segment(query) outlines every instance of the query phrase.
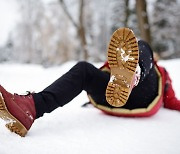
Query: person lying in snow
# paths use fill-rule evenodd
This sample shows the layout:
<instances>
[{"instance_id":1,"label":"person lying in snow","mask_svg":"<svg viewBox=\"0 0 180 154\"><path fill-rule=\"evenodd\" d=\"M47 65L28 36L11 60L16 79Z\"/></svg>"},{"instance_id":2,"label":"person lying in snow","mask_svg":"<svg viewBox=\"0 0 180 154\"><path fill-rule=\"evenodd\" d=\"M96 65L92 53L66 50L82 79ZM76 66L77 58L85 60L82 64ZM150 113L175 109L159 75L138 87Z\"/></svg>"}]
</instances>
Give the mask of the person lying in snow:
<instances>
[{"instance_id":1,"label":"person lying in snow","mask_svg":"<svg viewBox=\"0 0 180 154\"><path fill-rule=\"evenodd\" d=\"M69 102L84 90L87 92L90 102L97 108L110 115L132 117L145 117L154 115L163 104L165 108L167 108L180 111L180 102L176 97L172 87L171 80L167 72L164 68L159 66L154 62L152 50L148 44L141 40L138 42L132 30L128 28L120 28L114 32L111 38L108 49L108 61L99 69L87 62L79 62L66 73L49 86L39 93L31 93L24 95L12 94L8 92L0 85L0 117L7 122L6 127L13 132L14 132L21 136L25 136L35 119L39 118L45 113L50 113L55 109L63 106Z\"/></svg>"}]
</instances>

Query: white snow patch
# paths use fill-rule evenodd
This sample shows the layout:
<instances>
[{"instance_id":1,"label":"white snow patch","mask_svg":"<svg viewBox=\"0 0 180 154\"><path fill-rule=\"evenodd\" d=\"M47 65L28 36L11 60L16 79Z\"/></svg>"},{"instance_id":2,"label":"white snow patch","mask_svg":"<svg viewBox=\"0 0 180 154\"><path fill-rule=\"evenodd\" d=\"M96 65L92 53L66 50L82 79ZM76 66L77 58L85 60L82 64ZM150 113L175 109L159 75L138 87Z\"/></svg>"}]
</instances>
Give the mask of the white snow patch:
<instances>
[{"instance_id":1,"label":"white snow patch","mask_svg":"<svg viewBox=\"0 0 180 154\"><path fill-rule=\"evenodd\" d=\"M129 57L129 55L124 56L125 52L121 47L121 56L122 60L126 62L126 61L130 60L134 60L134 57ZM130 52L132 51L127 51Z\"/></svg>"},{"instance_id":2,"label":"white snow patch","mask_svg":"<svg viewBox=\"0 0 180 154\"><path fill-rule=\"evenodd\" d=\"M116 80L115 76L113 75L112 75L109 82L114 82L112 81Z\"/></svg>"}]
</instances>

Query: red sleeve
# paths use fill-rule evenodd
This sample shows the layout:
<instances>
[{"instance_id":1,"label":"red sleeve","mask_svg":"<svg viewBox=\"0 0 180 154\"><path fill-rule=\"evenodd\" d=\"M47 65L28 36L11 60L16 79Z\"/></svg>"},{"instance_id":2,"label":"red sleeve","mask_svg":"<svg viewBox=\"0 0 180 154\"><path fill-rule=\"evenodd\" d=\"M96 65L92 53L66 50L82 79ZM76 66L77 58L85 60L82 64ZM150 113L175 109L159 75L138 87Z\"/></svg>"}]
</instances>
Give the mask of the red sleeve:
<instances>
[{"instance_id":1,"label":"red sleeve","mask_svg":"<svg viewBox=\"0 0 180 154\"><path fill-rule=\"evenodd\" d=\"M164 98L163 96L164 107L169 109L176 110L180 111L180 100L179 100L176 98L174 90L172 85L172 81L167 71L165 70L164 69L164 73L165 77L164 75L165 80L164 87L165 85L164 90Z\"/></svg>"}]
</instances>

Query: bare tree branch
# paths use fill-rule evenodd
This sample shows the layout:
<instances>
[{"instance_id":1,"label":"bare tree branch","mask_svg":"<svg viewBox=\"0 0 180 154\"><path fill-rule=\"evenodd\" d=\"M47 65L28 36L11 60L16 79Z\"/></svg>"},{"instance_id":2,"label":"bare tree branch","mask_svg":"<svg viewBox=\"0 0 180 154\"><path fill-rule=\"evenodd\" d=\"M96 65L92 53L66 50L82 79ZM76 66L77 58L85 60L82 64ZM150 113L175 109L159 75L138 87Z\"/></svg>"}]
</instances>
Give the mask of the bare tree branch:
<instances>
[{"instance_id":1,"label":"bare tree branch","mask_svg":"<svg viewBox=\"0 0 180 154\"><path fill-rule=\"evenodd\" d=\"M78 25L74 20L69 12L65 3L64 4L64 0L59 0L63 9L65 13L68 17L74 26L78 29L79 28Z\"/></svg>"}]
</instances>

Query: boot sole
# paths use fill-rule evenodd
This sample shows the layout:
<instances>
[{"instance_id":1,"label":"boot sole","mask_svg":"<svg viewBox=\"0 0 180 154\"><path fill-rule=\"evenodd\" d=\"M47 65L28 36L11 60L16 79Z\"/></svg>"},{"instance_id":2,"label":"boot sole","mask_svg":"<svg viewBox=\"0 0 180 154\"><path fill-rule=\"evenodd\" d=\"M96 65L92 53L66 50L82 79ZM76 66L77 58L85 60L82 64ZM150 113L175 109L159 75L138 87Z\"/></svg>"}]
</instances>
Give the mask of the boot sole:
<instances>
[{"instance_id":1,"label":"boot sole","mask_svg":"<svg viewBox=\"0 0 180 154\"><path fill-rule=\"evenodd\" d=\"M5 125L10 131L15 133L21 136L22 137L23 137L27 134L27 130L24 125L11 114L8 110L3 97L1 93L0 94L0 118L7 122L7 124Z\"/></svg>"},{"instance_id":2,"label":"boot sole","mask_svg":"<svg viewBox=\"0 0 180 154\"><path fill-rule=\"evenodd\" d=\"M108 56L108 61L111 72L110 80L106 89L106 99L108 103L112 106L116 107L120 107L126 104L132 89L132 84L136 69L139 59L139 54L138 43L133 31L128 28L121 28L117 30L113 33L113 34L110 41L107 54Z\"/></svg>"}]
</instances>

